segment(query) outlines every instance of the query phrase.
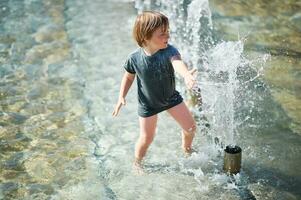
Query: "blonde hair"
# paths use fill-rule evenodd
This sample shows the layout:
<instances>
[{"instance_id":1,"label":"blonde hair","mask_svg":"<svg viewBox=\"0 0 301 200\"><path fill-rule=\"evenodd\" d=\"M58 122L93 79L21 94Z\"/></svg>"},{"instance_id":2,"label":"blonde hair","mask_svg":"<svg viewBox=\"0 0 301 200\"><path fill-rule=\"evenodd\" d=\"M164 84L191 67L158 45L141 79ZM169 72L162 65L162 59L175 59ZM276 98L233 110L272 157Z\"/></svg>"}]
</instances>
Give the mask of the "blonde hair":
<instances>
[{"instance_id":1,"label":"blonde hair","mask_svg":"<svg viewBox=\"0 0 301 200\"><path fill-rule=\"evenodd\" d=\"M162 27L164 32L169 28L169 22L167 17L159 12L153 11L145 11L143 12L137 16L134 26L133 31L133 36L136 41L141 48L145 42L145 40L149 40L151 37L153 33L157 28Z\"/></svg>"}]
</instances>

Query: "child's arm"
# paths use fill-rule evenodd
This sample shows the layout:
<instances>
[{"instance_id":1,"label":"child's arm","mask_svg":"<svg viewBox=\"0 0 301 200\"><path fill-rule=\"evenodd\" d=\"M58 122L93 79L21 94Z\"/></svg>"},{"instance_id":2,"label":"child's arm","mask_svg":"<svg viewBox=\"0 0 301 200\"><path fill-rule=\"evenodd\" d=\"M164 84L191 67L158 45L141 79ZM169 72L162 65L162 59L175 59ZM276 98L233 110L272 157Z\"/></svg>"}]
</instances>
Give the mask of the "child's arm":
<instances>
[{"instance_id":1,"label":"child's arm","mask_svg":"<svg viewBox=\"0 0 301 200\"><path fill-rule=\"evenodd\" d=\"M197 69L188 70L188 69L185 63L181 60L176 59L178 60L172 60L172 64L176 72L178 73L184 78L185 82L185 83L189 89L193 89L191 88L195 87L196 81L194 76L193 76L197 71Z\"/></svg>"},{"instance_id":2,"label":"child's arm","mask_svg":"<svg viewBox=\"0 0 301 200\"><path fill-rule=\"evenodd\" d=\"M125 98L135 78L135 74L130 74L132 73L125 72L122 79L121 83L119 96L118 101L116 105L112 114L113 116L117 116L121 107L121 106L126 104Z\"/></svg>"}]
</instances>

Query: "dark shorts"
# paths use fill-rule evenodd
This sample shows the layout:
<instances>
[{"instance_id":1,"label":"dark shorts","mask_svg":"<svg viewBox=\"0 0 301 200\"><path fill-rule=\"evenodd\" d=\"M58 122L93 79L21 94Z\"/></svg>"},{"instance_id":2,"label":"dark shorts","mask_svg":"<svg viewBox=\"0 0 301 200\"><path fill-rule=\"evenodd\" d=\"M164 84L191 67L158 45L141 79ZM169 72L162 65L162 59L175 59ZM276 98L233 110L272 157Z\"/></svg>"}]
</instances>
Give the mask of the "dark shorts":
<instances>
[{"instance_id":1,"label":"dark shorts","mask_svg":"<svg viewBox=\"0 0 301 200\"><path fill-rule=\"evenodd\" d=\"M179 96L175 99L176 100L171 102L166 106L155 109L152 109L145 107L139 105L138 110L138 115L141 117L149 117L153 115L157 114L163 111L173 107L183 102L183 99L181 95L177 95Z\"/></svg>"}]
</instances>

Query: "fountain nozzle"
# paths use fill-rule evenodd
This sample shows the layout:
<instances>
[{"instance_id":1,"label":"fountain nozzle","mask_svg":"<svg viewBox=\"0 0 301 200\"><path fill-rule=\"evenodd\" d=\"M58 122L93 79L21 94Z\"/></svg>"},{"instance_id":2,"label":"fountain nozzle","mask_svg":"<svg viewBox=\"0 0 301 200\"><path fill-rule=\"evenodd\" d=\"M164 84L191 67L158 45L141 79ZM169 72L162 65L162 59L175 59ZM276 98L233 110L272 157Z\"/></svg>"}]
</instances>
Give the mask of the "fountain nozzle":
<instances>
[{"instance_id":1,"label":"fountain nozzle","mask_svg":"<svg viewBox=\"0 0 301 200\"><path fill-rule=\"evenodd\" d=\"M241 164L242 150L239 146L235 145L228 145L224 150L224 165L223 167L224 171L225 171L231 174L235 174L239 172L241 167Z\"/></svg>"}]
</instances>

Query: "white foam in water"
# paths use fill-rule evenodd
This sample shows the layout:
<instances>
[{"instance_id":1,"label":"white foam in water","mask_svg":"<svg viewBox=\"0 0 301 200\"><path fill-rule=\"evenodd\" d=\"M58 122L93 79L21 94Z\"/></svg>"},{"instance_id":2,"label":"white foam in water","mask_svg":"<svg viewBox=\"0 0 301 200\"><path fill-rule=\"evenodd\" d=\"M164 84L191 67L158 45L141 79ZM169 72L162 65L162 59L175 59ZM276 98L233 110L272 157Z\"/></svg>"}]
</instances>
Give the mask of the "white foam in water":
<instances>
[{"instance_id":1,"label":"white foam in water","mask_svg":"<svg viewBox=\"0 0 301 200\"><path fill-rule=\"evenodd\" d=\"M216 183L216 185L222 185L226 183L227 183L227 182L229 178L226 174L213 174L213 176L209 178L212 180L212 181Z\"/></svg>"},{"instance_id":2,"label":"white foam in water","mask_svg":"<svg viewBox=\"0 0 301 200\"><path fill-rule=\"evenodd\" d=\"M223 188L226 189L238 189L237 185L233 182L234 183L229 183Z\"/></svg>"}]
</instances>

